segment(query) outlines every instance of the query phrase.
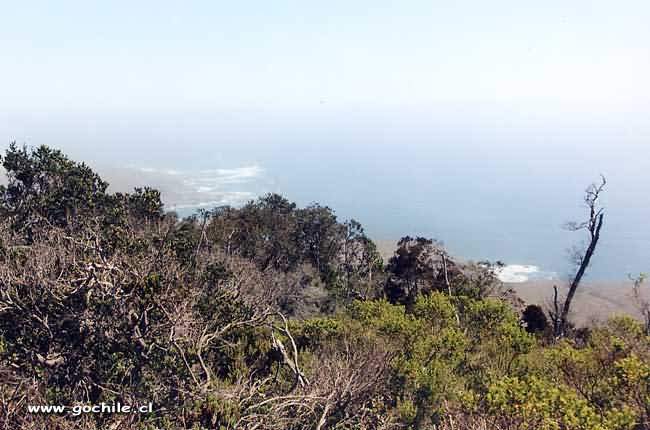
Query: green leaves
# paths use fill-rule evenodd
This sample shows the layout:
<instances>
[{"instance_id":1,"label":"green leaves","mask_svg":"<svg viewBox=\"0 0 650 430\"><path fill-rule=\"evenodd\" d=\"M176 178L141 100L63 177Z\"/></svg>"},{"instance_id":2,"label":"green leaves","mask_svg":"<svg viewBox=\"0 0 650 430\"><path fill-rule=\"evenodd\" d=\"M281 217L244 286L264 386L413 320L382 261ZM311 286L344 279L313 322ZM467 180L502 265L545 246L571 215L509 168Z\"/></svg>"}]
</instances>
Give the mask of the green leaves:
<instances>
[{"instance_id":1,"label":"green leaves","mask_svg":"<svg viewBox=\"0 0 650 430\"><path fill-rule=\"evenodd\" d=\"M152 221L161 219L163 207L159 192L150 188L138 189L132 194L107 194L108 184L86 164L73 161L68 158L60 151L45 146L29 149L24 146L20 148L13 142L7 151L2 163L8 177L8 185L0 188L0 214L12 220L12 228L24 235L28 242L34 241L34 233L43 227L55 227L77 232L84 226L99 225L107 230L107 237L102 240L113 247L124 237L124 226L130 222Z\"/></svg>"},{"instance_id":2,"label":"green leaves","mask_svg":"<svg viewBox=\"0 0 650 430\"><path fill-rule=\"evenodd\" d=\"M527 429L554 430L562 428L575 429L595 429L598 420L596 412L586 406L585 401L580 401L572 393L564 391L549 383L534 377L523 379L508 377L492 384L486 397L489 411L493 414L501 416L512 425L518 422L518 427Z\"/></svg>"},{"instance_id":3,"label":"green leaves","mask_svg":"<svg viewBox=\"0 0 650 430\"><path fill-rule=\"evenodd\" d=\"M487 405L489 412L498 417L499 421L508 428L539 430L620 430L633 429L635 422L635 416L628 408L620 409L611 409L602 414L596 408L567 387L533 376L524 378L507 377L492 384L486 397Z\"/></svg>"}]
</instances>

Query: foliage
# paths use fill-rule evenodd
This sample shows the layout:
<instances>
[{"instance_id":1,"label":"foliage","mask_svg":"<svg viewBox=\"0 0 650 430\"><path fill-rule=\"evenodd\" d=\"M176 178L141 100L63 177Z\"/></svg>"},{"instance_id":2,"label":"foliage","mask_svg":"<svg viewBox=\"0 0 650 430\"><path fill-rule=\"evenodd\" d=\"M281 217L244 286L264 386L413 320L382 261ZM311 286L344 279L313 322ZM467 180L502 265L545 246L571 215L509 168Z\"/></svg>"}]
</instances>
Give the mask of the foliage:
<instances>
[{"instance_id":1,"label":"foliage","mask_svg":"<svg viewBox=\"0 0 650 430\"><path fill-rule=\"evenodd\" d=\"M522 317L510 297L499 292L496 263L460 263L449 257L440 243L424 238L403 238L386 267L358 221L339 222L331 209L315 204L302 209L279 195L270 194L239 208L224 207L181 220L165 212L158 191L146 187L127 194L109 193L108 185L87 166L71 161L60 152L44 147L33 150L11 146L3 160L9 181L0 194L0 428L9 429L297 429L645 429L650 427L650 340L641 323L625 316L585 330L581 338L566 338L556 343L536 334L545 329L537 308L529 307ZM95 405L102 402L140 405L153 402L152 414L33 414L26 411L26 405Z\"/></svg>"},{"instance_id":2,"label":"foliage","mask_svg":"<svg viewBox=\"0 0 650 430\"><path fill-rule=\"evenodd\" d=\"M238 208L222 207L213 211L206 232L211 242L229 255L235 255L254 261L260 270L272 269L287 272L295 271L306 265L312 267L326 287L334 295L347 298L374 296L382 265L381 258L373 242L366 236L361 224L353 220L341 223L330 208L314 204L305 208L297 208L295 204L276 194L269 194Z\"/></svg>"},{"instance_id":3,"label":"foliage","mask_svg":"<svg viewBox=\"0 0 650 430\"><path fill-rule=\"evenodd\" d=\"M604 416L600 415L596 409L569 389L535 377L521 379L516 377L508 377L491 385L486 399L489 411L493 414L499 416L500 428L511 428L537 430L554 430L558 429L575 430L601 430L632 429L635 423L634 417L628 409L608 411Z\"/></svg>"},{"instance_id":4,"label":"foliage","mask_svg":"<svg viewBox=\"0 0 650 430\"><path fill-rule=\"evenodd\" d=\"M522 318L526 326L526 330L530 333L546 333L549 328L548 320L545 313L541 307L537 305L530 305L525 308L523 313Z\"/></svg>"}]
</instances>

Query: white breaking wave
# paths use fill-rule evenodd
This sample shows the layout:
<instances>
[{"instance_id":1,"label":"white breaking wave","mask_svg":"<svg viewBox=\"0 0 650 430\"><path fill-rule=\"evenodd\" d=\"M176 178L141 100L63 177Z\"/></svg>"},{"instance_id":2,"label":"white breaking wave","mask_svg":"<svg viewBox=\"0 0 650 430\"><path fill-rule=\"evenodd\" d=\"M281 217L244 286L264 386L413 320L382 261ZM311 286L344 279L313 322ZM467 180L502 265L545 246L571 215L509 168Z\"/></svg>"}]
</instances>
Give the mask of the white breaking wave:
<instances>
[{"instance_id":1,"label":"white breaking wave","mask_svg":"<svg viewBox=\"0 0 650 430\"><path fill-rule=\"evenodd\" d=\"M186 182L193 183L210 183L233 184L245 183L260 177L264 174L264 169L257 165L226 169L215 169L191 171L181 171L173 169L158 169L150 167L139 167L138 170L144 173L148 173L173 176L182 176Z\"/></svg>"},{"instance_id":2,"label":"white breaking wave","mask_svg":"<svg viewBox=\"0 0 650 430\"><path fill-rule=\"evenodd\" d=\"M496 271L497 276L500 281L507 283L521 283L526 282L531 279L554 279L557 275L552 272L542 272L538 266L513 264L514 265L508 265Z\"/></svg>"},{"instance_id":3,"label":"white breaking wave","mask_svg":"<svg viewBox=\"0 0 650 430\"><path fill-rule=\"evenodd\" d=\"M255 194L250 192L222 192L220 200L202 201L194 203L176 204L168 205L168 209L173 210L195 209L208 208L212 208L222 206L236 206L255 198Z\"/></svg>"},{"instance_id":4,"label":"white breaking wave","mask_svg":"<svg viewBox=\"0 0 650 430\"><path fill-rule=\"evenodd\" d=\"M181 170L165 168L156 168L148 166L140 167L133 166L125 169L108 169L109 182L115 185L113 190L130 191L133 187L148 185L160 190L162 199L167 210L180 210L187 212L193 209L209 208L226 205L231 206L239 206L252 199L269 191L271 187L262 167L254 165L232 168L221 168L205 170Z\"/></svg>"}]
</instances>

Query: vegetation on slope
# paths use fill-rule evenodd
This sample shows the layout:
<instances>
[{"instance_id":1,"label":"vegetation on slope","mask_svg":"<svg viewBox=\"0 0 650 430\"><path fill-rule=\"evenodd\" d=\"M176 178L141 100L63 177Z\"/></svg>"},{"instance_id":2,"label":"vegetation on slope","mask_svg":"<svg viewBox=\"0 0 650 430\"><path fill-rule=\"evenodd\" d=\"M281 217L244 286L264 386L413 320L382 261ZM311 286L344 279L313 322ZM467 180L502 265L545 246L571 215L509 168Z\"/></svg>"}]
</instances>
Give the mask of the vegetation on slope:
<instances>
[{"instance_id":1,"label":"vegetation on slope","mask_svg":"<svg viewBox=\"0 0 650 430\"><path fill-rule=\"evenodd\" d=\"M542 309L529 306L521 317L521 303L500 287L492 263L457 263L432 239L404 237L386 265L358 221L340 222L331 209L316 204L302 209L278 195L267 195L238 208L221 208L182 220L164 211L159 192L145 187L130 194L109 194L106 183L85 165L70 160L60 152L43 146L34 150L12 146L3 158L9 184L0 191L0 428L9 429L471 429L650 429L650 340L642 324L625 316L554 340ZM45 414L28 412L28 405L94 405L102 403L153 406L153 411L133 414L81 413Z\"/></svg>"}]
</instances>

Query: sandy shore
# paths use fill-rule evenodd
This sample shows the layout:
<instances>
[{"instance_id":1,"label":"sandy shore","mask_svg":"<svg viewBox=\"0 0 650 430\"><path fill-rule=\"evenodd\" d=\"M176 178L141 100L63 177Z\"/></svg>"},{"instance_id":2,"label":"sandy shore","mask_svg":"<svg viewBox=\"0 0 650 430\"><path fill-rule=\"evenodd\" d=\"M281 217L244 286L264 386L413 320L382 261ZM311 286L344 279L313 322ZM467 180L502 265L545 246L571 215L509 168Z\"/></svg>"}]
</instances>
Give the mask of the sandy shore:
<instances>
[{"instance_id":1,"label":"sandy shore","mask_svg":"<svg viewBox=\"0 0 650 430\"><path fill-rule=\"evenodd\" d=\"M631 281L592 281L586 280L581 285L575 296L573 303L572 318L577 324L585 324L595 321L601 321L617 314L627 314L635 316L640 316L634 300ZM519 283L504 284L507 286L513 288L522 299L528 303L538 304L549 309L553 300L553 285L558 285L558 290L561 294L567 290L566 282L542 280L536 280Z\"/></svg>"}]
</instances>

